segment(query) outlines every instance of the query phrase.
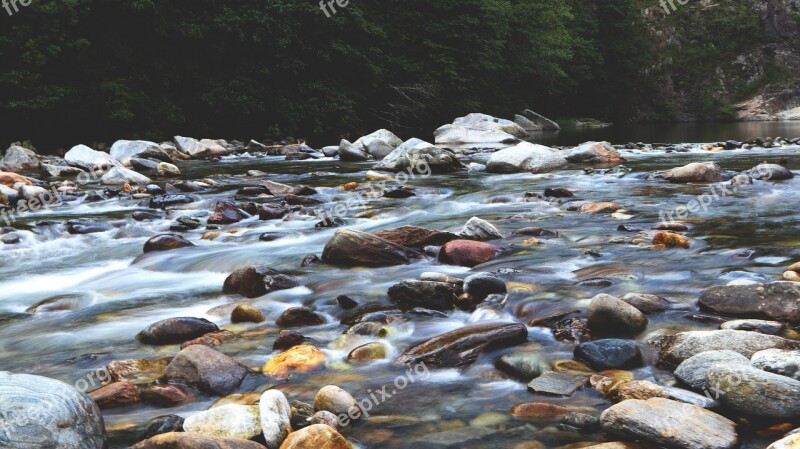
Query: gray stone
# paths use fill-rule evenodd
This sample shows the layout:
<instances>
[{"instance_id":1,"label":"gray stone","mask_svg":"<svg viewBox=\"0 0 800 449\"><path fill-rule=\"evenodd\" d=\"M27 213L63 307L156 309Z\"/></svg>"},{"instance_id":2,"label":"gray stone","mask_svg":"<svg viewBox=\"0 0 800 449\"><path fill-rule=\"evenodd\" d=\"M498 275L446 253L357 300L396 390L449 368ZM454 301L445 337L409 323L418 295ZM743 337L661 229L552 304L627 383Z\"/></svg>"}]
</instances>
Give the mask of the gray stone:
<instances>
[{"instance_id":1,"label":"gray stone","mask_svg":"<svg viewBox=\"0 0 800 449\"><path fill-rule=\"evenodd\" d=\"M179 352L166 368L165 377L168 382L182 384L197 388L209 394L224 395L232 393L241 383L247 374L248 369L235 360L211 348L201 345L192 345Z\"/></svg>"},{"instance_id":2,"label":"gray stone","mask_svg":"<svg viewBox=\"0 0 800 449\"><path fill-rule=\"evenodd\" d=\"M81 168L88 171L108 170L120 164L107 153L96 151L84 145L77 145L69 150L64 157L67 163L73 166Z\"/></svg>"},{"instance_id":3,"label":"gray stone","mask_svg":"<svg viewBox=\"0 0 800 449\"><path fill-rule=\"evenodd\" d=\"M724 181L719 165L713 162L706 162L702 163L692 163L685 166L672 169L664 173L665 180L675 183L690 183L694 182L701 183L711 183Z\"/></svg>"},{"instance_id":4,"label":"gray stone","mask_svg":"<svg viewBox=\"0 0 800 449\"><path fill-rule=\"evenodd\" d=\"M777 181L793 179L794 175L791 171L781 165L764 163L757 166L750 170L743 173L750 176L754 179L766 181Z\"/></svg>"},{"instance_id":5,"label":"gray stone","mask_svg":"<svg viewBox=\"0 0 800 449\"><path fill-rule=\"evenodd\" d=\"M594 334L619 336L634 335L639 334L645 330L648 324L648 319L642 312L633 306L613 296L605 294L600 294L593 298L590 304L588 312L588 323Z\"/></svg>"},{"instance_id":6,"label":"gray stone","mask_svg":"<svg viewBox=\"0 0 800 449\"><path fill-rule=\"evenodd\" d=\"M542 394L562 396L570 396L576 391L584 387L587 381L587 377L583 376L560 372L548 371L528 383L528 389L532 392Z\"/></svg>"},{"instance_id":7,"label":"gray stone","mask_svg":"<svg viewBox=\"0 0 800 449\"><path fill-rule=\"evenodd\" d=\"M793 351L774 349L768 349L754 354L751 359L752 364L756 367L765 371L789 377L800 381L800 351Z\"/></svg>"},{"instance_id":8,"label":"gray stone","mask_svg":"<svg viewBox=\"0 0 800 449\"><path fill-rule=\"evenodd\" d=\"M550 371L550 364L542 354L526 352L516 352L503 355L495 361L494 366L501 371L523 382L528 382L540 376L545 372Z\"/></svg>"},{"instance_id":9,"label":"gray stone","mask_svg":"<svg viewBox=\"0 0 800 449\"><path fill-rule=\"evenodd\" d=\"M528 133L519 125L509 120L501 119L484 114L472 113L454 120L452 124L448 124L438 128L434 133L436 144L497 143L512 143L528 137Z\"/></svg>"},{"instance_id":10,"label":"gray stone","mask_svg":"<svg viewBox=\"0 0 800 449\"><path fill-rule=\"evenodd\" d=\"M183 426L185 431L217 437L249 439L255 437L262 433L258 406L248 406L236 404L225 404L196 414L185 419Z\"/></svg>"},{"instance_id":11,"label":"gray stone","mask_svg":"<svg viewBox=\"0 0 800 449\"><path fill-rule=\"evenodd\" d=\"M680 333L673 335L654 338L651 343L659 349L659 363L664 366L676 366L693 356L708 351L729 349L750 358L754 353L767 349L800 349L800 342L788 340L780 337L745 331L723 330L715 331L696 331Z\"/></svg>"},{"instance_id":12,"label":"gray stone","mask_svg":"<svg viewBox=\"0 0 800 449\"><path fill-rule=\"evenodd\" d=\"M530 109L525 109L518 114L518 116L524 118L529 122L536 126L540 129L544 131L557 131L562 128L555 122L535 112ZM520 124L519 122L516 123Z\"/></svg>"},{"instance_id":13,"label":"gray stone","mask_svg":"<svg viewBox=\"0 0 800 449\"><path fill-rule=\"evenodd\" d=\"M707 374L711 367L717 364L722 364L729 363L735 365L750 364L750 361L744 356L737 352L729 350L713 350L702 352L687 359L680 364L674 373L677 378L692 388L699 391L703 391L707 390L706 381Z\"/></svg>"},{"instance_id":14,"label":"gray stone","mask_svg":"<svg viewBox=\"0 0 800 449\"><path fill-rule=\"evenodd\" d=\"M132 170L127 169L123 167L114 167L101 177L101 182L106 185L120 185L128 183L133 184L147 184L151 182L151 179Z\"/></svg>"},{"instance_id":15,"label":"gray stone","mask_svg":"<svg viewBox=\"0 0 800 449\"><path fill-rule=\"evenodd\" d=\"M701 293L699 300L699 304L701 308L723 314L739 316L750 318L766 318L774 320L798 322L800 318L800 283L782 281L765 284L737 285L718 286L708 289Z\"/></svg>"},{"instance_id":16,"label":"gray stone","mask_svg":"<svg viewBox=\"0 0 800 449\"><path fill-rule=\"evenodd\" d=\"M484 220L473 216L464 226L458 234L459 237L470 240L484 241L501 239L504 237L495 226Z\"/></svg>"},{"instance_id":17,"label":"gray stone","mask_svg":"<svg viewBox=\"0 0 800 449\"><path fill-rule=\"evenodd\" d=\"M17 449L103 449L106 445L106 436L102 415L96 404L87 395L60 381L38 376L0 372L0 397L2 401L0 412L0 446Z\"/></svg>"},{"instance_id":18,"label":"gray stone","mask_svg":"<svg viewBox=\"0 0 800 449\"><path fill-rule=\"evenodd\" d=\"M714 397L730 408L740 413L754 416L784 420L792 420L800 418L800 381L784 376L764 371L749 365L716 364L710 369L707 376L706 382L710 389L720 397Z\"/></svg>"},{"instance_id":19,"label":"gray stone","mask_svg":"<svg viewBox=\"0 0 800 449\"><path fill-rule=\"evenodd\" d=\"M347 414L354 410L358 409L358 405L354 397L340 387L333 385L329 385L320 389L315 397L314 404L315 411L327 411L336 415Z\"/></svg>"},{"instance_id":20,"label":"gray stone","mask_svg":"<svg viewBox=\"0 0 800 449\"><path fill-rule=\"evenodd\" d=\"M754 331L771 335L778 335L785 329L786 325L783 323L775 321L770 321L750 319L745 319L741 320L735 320L726 322L720 325L720 328L724 330L735 330Z\"/></svg>"},{"instance_id":21,"label":"gray stone","mask_svg":"<svg viewBox=\"0 0 800 449\"><path fill-rule=\"evenodd\" d=\"M339 147L338 152L339 158L343 161L347 161L360 162L369 160L369 155L365 148L361 145L357 146L346 140L342 140Z\"/></svg>"},{"instance_id":22,"label":"gray stone","mask_svg":"<svg viewBox=\"0 0 800 449\"><path fill-rule=\"evenodd\" d=\"M287 399L283 393L277 390L268 390L262 394L259 403L261 426L266 444L269 449L278 449L291 431L291 423L292 411Z\"/></svg>"},{"instance_id":23,"label":"gray stone","mask_svg":"<svg viewBox=\"0 0 800 449\"><path fill-rule=\"evenodd\" d=\"M626 302L646 314L657 313L663 312L671 309L673 305L672 301L662 297L654 295L635 293L629 293L622 297L622 301Z\"/></svg>"},{"instance_id":24,"label":"gray stone","mask_svg":"<svg viewBox=\"0 0 800 449\"><path fill-rule=\"evenodd\" d=\"M419 173L423 174L440 173L447 173L462 170L466 168L460 161L454 152L438 147L417 138L408 140L388 155L372 169L376 170L394 172Z\"/></svg>"},{"instance_id":25,"label":"gray stone","mask_svg":"<svg viewBox=\"0 0 800 449\"><path fill-rule=\"evenodd\" d=\"M163 150L159 144L153 142L137 140L138 141L120 140L114 143L110 150L110 156L120 162L133 158L153 158L161 160L169 160L170 156Z\"/></svg>"},{"instance_id":26,"label":"gray stone","mask_svg":"<svg viewBox=\"0 0 800 449\"><path fill-rule=\"evenodd\" d=\"M7 149L3 158L0 162L0 171L20 172L27 170L33 170L38 168L40 163L35 152L29 149L15 145Z\"/></svg>"},{"instance_id":27,"label":"gray stone","mask_svg":"<svg viewBox=\"0 0 800 449\"><path fill-rule=\"evenodd\" d=\"M559 153L551 148L526 142L522 142L512 147L501 150L496 152L491 155L486 166L487 171L491 173L516 173L520 172L545 173L560 169L568 165L568 161Z\"/></svg>"}]
</instances>

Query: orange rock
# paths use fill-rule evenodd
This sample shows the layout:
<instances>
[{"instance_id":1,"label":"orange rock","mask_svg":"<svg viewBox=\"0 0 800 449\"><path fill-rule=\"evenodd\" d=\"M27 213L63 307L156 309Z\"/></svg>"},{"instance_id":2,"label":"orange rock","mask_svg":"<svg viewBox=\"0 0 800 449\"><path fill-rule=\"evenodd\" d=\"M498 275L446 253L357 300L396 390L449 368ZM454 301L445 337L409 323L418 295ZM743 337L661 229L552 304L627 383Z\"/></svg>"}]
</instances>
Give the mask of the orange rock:
<instances>
[{"instance_id":1,"label":"orange rock","mask_svg":"<svg viewBox=\"0 0 800 449\"><path fill-rule=\"evenodd\" d=\"M621 205L611 202L599 202L595 203L591 203L585 204L580 207L580 212L590 214L612 213L622 209Z\"/></svg>"},{"instance_id":2,"label":"orange rock","mask_svg":"<svg viewBox=\"0 0 800 449\"><path fill-rule=\"evenodd\" d=\"M93 391L88 394L97 404L101 409L105 409L127 405L136 403L140 401L140 391L138 386L128 381L123 381L107 385Z\"/></svg>"},{"instance_id":3,"label":"orange rock","mask_svg":"<svg viewBox=\"0 0 800 449\"><path fill-rule=\"evenodd\" d=\"M645 400L653 398L668 398L669 392L663 387L648 381L632 381L620 385L610 393L609 397L616 402L620 402L632 399Z\"/></svg>"},{"instance_id":4,"label":"orange rock","mask_svg":"<svg viewBox=\"0 0 800 449\"><path fill-rule=\"evenodd\" d=\"M9 172L0 172L0 184L3 184L11 188L18 182L28 186L33 185L31 181L25 177L15 173Z\"/></svg>"},{"instance_id":5,"label":"orange rock","mask_svg":"<svg viewBox=\"0 0 800 449\"><path fill-rule=\"evenodd\" d=\"M358 188L359 186L360 185L356 182L351 182L341 186L341 190L348 191L354 190Z\"/></svg>"},{"instance_id":6,"label":"orange rock","mask_svg":"<svg viewBox=\"0 0 800 449\"><path fill-rule=\"evenodd\" d=\"M591 376L590 383L594 389L606 395L607 395L623 384L634 380L634 374L628 371L616 370L611 370L607 371L604 371Z\"/></svg>"},{"instance_id":7,"label":"orange rock","mask_svg":"<svg viewBox=\"0 0 800 449\"><path fill-rule=\"evenodd\" d=\"M352 449L352 446L344 437L329 426L322 424L315 424L289 434L279 449Z\"/></svg>"},{"instance_id":8,"label":"orange rock","mask_svg":"<svg viewBox=\"0 0 800 449\"><path fill-rule=\"evenodd\" d=\"M569 409L565 407L553 404L537 402L525 402L514 405L510 413L516 417L531 420L538 422L558 422L564 416L570 413Z\"/></svg>"},{"instance_id":9,"label":"orange rock","mask_svg":"<svg viewBox=\"0 0 800 449\"><path fill-rule=\"evenodd\" d=\"M690 243L688 239L682 235L671 232L660 232L653 238L653 244L658 245L663 245L667 248L673 248L680 247L686 249L690 249Z\"/></svg>"},{"instance_id":10,"label":"orange rock","mask_svg":"<svg viewBox=\"0 0 800 449\"><path fill-rule=\"evenodd\" d=\"M306 373L314 370L324 364L326 357L320 350L313 346L309 345L298 345L278 355L267 361L262 370L265 375L278 378L285 378L294 373Z\"/></svg>"}]
</instances>

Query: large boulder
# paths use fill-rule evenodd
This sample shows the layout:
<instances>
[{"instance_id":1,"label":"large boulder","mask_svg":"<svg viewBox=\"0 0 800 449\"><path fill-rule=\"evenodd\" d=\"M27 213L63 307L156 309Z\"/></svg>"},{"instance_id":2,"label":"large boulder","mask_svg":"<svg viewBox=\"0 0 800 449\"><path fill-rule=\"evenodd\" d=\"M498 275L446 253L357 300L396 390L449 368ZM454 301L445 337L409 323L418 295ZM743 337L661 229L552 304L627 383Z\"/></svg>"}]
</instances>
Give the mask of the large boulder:
<instances>
[{"instance_id":1,"label":"large boulder","mask_svg":"<svg viewBox=\"0 0 800 449\"><path fill-rule=\"evenodd\" d=\"M734 422L698 406L661 398L655 398L646 400L628 400L615 405L604 411L601 416L602 429L608 432L636 440L640 440L658 447L681 449L731 449L738 446L738 437Z\"/></svg>"},{"instance_id":2,"label":"large boulder","mask_svg":"<svg viewBox=\"0 0 800 449\"><path fill-rule=\"evenodd\" d=\"M439 246L451 241L460 238L456 235L448 232L435 230L414 226L401 226L403 227L376 232L374 235L399 245L411 248L421 249L427 246Z\"/></svg>"},{"instance_id":3,"label":"large boulder","mask_svg":"<svg viewBox=\"0 0 800 449\"><path fill-rule=\"evenodd\" d=\"M151 182L150 178L134 171L120 166L115 166L101 177L101 182L106 185L140 184L147 184Z\"/></svg>"},{"instance_id":4,"label":"large boulder","mask_svg":"<svg viewBox=\"0 0 800 449\"><path fill-rule=\"evenodd\" d=\"M104 449L106 445L106 436L102 414L97 405L87 395L60 381L38 376L0 372L0 397L2 401L0 412L0 446L17 449Z\"/></svg>"},{"instance_id":5,"label":"large boulder","mask_svg":"<svg viewBox=\"0 0 800 449\"><path fill-rule=\"evenodd\" d=\"M555 122L529 109L525 109L515 116L515 122L527 131L557 131L562 128Z\"/></svg>"},{"instance_id":6,"label":"large boulder","mask_svg":"<svg viewBox=\"0 0 800 449\"><path fill-rule=\"evenodd\" d=\"M714 350L731 350L749 358L757 352L769 349L800 349L800 342L794 341L771 335L766 335L754 332L731 330L718 330L714 331L698 331L684 332L673 335L661 336L650 341L659 351L659 364L666 366L677 366L685 360L703 352Z\"/></svg>"},{"instance_id":7,"label":"large boulder","mask_svg":"<svg viewBox=\"0 0 800 449\"><path fill-rule=\"evenodd\" d=\"M705 162L701 163L692 163L685 166L672 169L665 172L663 177L668 181L674 183L711 183L724 181L719 165L713 162Z\"/></svg>"},{"instance_id":8,"label":"large boulder","mask_svg":"<svg viewBox=\"0 0 800 449\"><path fill-rule=\"evenodd\" d=\"M137 158L148 159L146 158L156 159L167 162L171 160L170 156L167 153L158 143L138 140L137 141L119 140L112 145L110 151L110 156L120 162L133 158Z\"/></svg>"},{"instance_id":9,"label":"large boulder","mask_svg":"<svg viewBox=\"0 0 800 449\"><path fill-rule=\"evenodd\" d=\"M34 151L23 147L14 145L7 149L3 158L0 162L0 170L4 171L17 172L28 170L36 170L40 165L39 159Z\"/></svg>"},{"instance_id":10,"label":"large boulder","mask_svg":"<svg viewBox=\"0 0 800 449\"><path fill-rule=\"evenodd\" d=\"M411 249L362 231L348 229L337 231L325 247L322 256L323 262L335 265L372 267L389 266L408 264L419 255Z\"/></svg>"},{"instance_id":11,"label":"large boulder","mask_svg":"<svg viewBox=\"0 0 800 449\"><path fill-rule=\"evenodd\" d=\"M94 150L84 145L77 145L70 149L64 156L65 161L71 166L78 167L91 172L98 170L105 171L120 164L109 155L110 154Z\"/></svg>"},{"instance_id":12,"label":"large boulder","mask_svg":"<svg viewBox=\"0 0 800 449\"><path fill-rule=\"evenodd\" d=\"M744 175L748 175L752 178L757 180L772 181L779 181L793 179L794 177L794 173L785 167L775 164L763 163L743 173Z\"/></svg>"},{"instance_id":13,"label":"large boulder","mask_svg":"<svg viewBox=\"0 0 800 449\"><path fill-rule=\"evenodd\" d=\"M515 346L526 342L528 337L528 329L522 324L479 324L466 327L429 339L406 350L393 361L394 365L412 365L424 363L428 366L445 368L452 367L462 367L474 363L481 354L485 352Z\"/></svg>"},{"instance_id":14,"label":"large boulder","mask_svg":"<svg viewBox=\"0 0 800 449\"><path fill-rule=\"evenodd\" d=\"M712 367L719 364L746 365L750 364L748 358L734 351L728 350L712 350L710 351L702 352L687 359L678 366L674 373L676 377L684 383L696 390L702 391L707 389L706 380L708 372Z\"/></svg>"},{"instance_id":15,"label":"large boulder","mask_svg":"<svg viewBox=\"0 0 800 449\"><path fill-rule=\"evenodd\" d=\"M185 385L196 388L208 394L225 395L232 393L241 384L248 372L247 368L235 360L211 348L201 345L192 345L180 351L166 368L165 378L168 382Z\"/></svg>"},{"instance_id":16,"label":"large boulder","mask_svg":"<svg viewBox=\"0 0 800 449\"><path fill-rule=\"evenodd\" d=\"M174 139L177 146L178 150L196 159L206 158L216 156L221 156L229 153L230 151L215 140L207 139L198 140L190 137L175 136Z\"/></svg>"},{"instance_id":17,"label":"large boulder","mask_svg":"<svg viewBox=\"0 0 800 449\"><path fill-rule=\"evenodd\" d=\"M356 146L347 140L343 139L340 143L338 151L338 155L342 161L357 162L361 162L369 160L370 156L366 149L362 146Z\"/></svg>"},{"instance_id":18,"label":"large boulder","mask_svg":"<svg viewBox=\"0 0 800 449\"><path fill-rule=\"evenodd\" d=\"M515 173L520 172L543 173L550 172L565 167L569 162L560 154L551 148L526 142L522 142L512 147L501 150L492 154L487 164L487 171L494 173Z\"/></svg>"},{"instance_id":19,"label":"large boulder","mask_svg":"<svg viewBox=\"0 0 800 449\"><path fill-rule=\"evenodd\" d=\"M180 432L171 432L152 437L131 447L131 449L264 449L264 446L256 442L244 439L234 438L214 437L198 433Z\"/></svg>"},{"instance_id":20,"label":"large boulder","mask_svg":"<svg viewBox=\"0 0 800 449\"><path fill-rule=\"evenodd\" d=\"M445 125L437 129L434 133L436 144L465 144L488 143L512 143L528 137L528 133L519 125L510 120L500 119L485 114L474 113L455 119L452 124Z\"/></svg>"},{"instance_id":21,"label":"large boulder","mask_svg":"<svg viewBox=\"0 0 800 449\"><path fill-rule=\"evenodd\" d=\"M373 169L383 171L429 174L434 173L447 173L461 170L466 168L460 161L453 151L437 147L427 142L415 138L407 141L389 154L383 160L373 167Z\"/></svg>"},{"instance_id":22,"label":"large boulder","mask_svg":"<svg viewBox=\"0 0 800 449\"><path fill-rule=\"evenodd\" d=\"M699 300L700 308L727 315L740 316L751 318L764 318L795 322L800 321L800 287L797 283L788 281L762 284L718 286L710 288L701 293Z\"/></svg>"},{"instance_id":23,"label":"large boulder","mask_svg":"<svg viewBox=\"0 0 800 449\"><path fill-rule=\"evenodd\" d=\"M362 137L355 141L352 145L356 150L364 152L376 160L382 160L397 148L403 144L403 141L393 133L385 129L381 129Z\"/></svg>"},{"instance_id":24,"label":"large boulder","mask_svg":"<svg viewBox=\"0 0 800 449\"><path fill-rule=\"evenodd\" d=\"M570 150L566 157L567 160L572 163L588 163L617 164L626 161L609 142L588 142Z\"/></svg>"}]
</instances>

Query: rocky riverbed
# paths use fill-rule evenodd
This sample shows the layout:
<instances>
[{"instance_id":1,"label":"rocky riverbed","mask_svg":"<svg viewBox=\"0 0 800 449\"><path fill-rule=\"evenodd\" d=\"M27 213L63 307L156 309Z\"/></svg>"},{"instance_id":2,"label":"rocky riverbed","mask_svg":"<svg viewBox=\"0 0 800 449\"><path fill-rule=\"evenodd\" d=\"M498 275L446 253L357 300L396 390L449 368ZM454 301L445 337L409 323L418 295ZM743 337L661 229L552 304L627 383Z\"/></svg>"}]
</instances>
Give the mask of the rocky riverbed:
<instances>
[{"instance_id":1,"label":"rocky riverbed","mask_svg":"<svg viewBox=\"0 0 800 449\"><path fill-rule=\"evenodd\" d=\"M170 142L118 141L106 153L79 144L60 159L14 145L0 162L0 201L3 205L0 253L0 446L16 448L329 448L774 448L799 448L800 402L800 247L797 239L799 139L759 137L747 142L653 144L592 142L573 148L551 148L517 140L518 125L470 115L440 129L433 144L420 139L402 140L385 130L316 151L304 144L271 145L179 137Z\"/></svg>"}]
</instances>

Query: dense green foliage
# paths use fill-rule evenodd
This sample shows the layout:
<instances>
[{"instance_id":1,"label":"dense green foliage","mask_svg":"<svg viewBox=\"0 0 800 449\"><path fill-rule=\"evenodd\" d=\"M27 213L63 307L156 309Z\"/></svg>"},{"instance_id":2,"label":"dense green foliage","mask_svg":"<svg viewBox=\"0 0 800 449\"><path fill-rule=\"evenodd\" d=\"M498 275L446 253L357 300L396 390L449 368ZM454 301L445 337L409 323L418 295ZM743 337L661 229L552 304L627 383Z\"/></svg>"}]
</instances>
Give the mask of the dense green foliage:
<instances>
[{"instance_id":1,"label":"dense green foliage","mask_svg":"<svg viewBox=\"0 0 800 449\"><path fill-rule=\"evenodd\" d=\"M636 116L642 99L652 97L654 53L641 13L641 0L352 0L329 18L313 0L36 0L5 21L0 46L0 112L4 118L0 139L33 139L35 143L66 145L77 142L106 141L120 137L162 139L178 134L198 136L275 138L288 135L327 139L389 126L403 134L430 129L475 110L507 117L526 106L552 116L593 116L616 120ZM752 32L752 17L735 16L736 27L716 23L712 34L703 29L687 29L692 39L704 39L704 46L692 47L684 61L701 66L703 57L738 44L731 38ZM696 83L703 73L692 72L681 83Z\"/></svg>"}]
</instances>

